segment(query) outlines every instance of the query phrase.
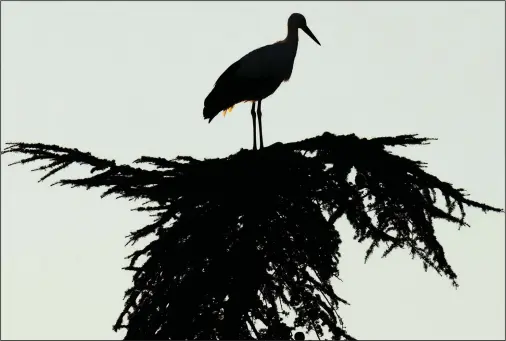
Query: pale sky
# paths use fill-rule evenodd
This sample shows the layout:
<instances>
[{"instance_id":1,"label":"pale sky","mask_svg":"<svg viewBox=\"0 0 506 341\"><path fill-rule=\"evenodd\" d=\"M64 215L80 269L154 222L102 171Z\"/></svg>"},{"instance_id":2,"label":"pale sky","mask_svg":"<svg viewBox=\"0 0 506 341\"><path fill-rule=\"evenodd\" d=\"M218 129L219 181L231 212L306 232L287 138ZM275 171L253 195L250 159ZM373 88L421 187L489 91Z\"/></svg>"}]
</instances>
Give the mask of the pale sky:
<instances>
[{"instance_id":1,"label":"pale sky","mask_svg":"<svg viewBox=\"0 0 506 341\"><path fill-rule=\"evenodd\" d=\"M321 48L302 32L292 78L262 103L265 144L294 141L328 132L366 137L413 133L440 139L428 146L399 148L394 151L428 163L428 172L467 190L474 199L505 208L505 29L505 2L286 2L1 2L1 148L8 141L38 142L68 146L127 164L142 155L173 157L184 154L196 157L221 157L252 146L250 105L238 105L225 119L220 115L210 125L202 117L203 101L219 75L232 63L252 49L285 38L287 17L294 12L303 13ZM124 247L127 233L152 221L148 215L130 211L136 204L112 198L99 199L100 191L48 186L56 179L37 184L40 174L30 172L27 166L6 167L18 156L2 156L1 339L121 339L125 332L113 333L112 326L122 309L124 291L131 286L131 273L121 269L132 249ZM505 338L505 215L468 210L469 228L458 229L443 221L436 224L436 232L458 277L459 289L433 271L424 272L420 261L399 250L383 260L379 251L364 265L365 246L352 241L352 229L344 220L336 222L344 240L341 251L341 279L335 291L352 304L340 310L348 331L359 339L426 339L497 340ZM85 175L75 170L64 175Z\"/></svg>"}]
</instances>

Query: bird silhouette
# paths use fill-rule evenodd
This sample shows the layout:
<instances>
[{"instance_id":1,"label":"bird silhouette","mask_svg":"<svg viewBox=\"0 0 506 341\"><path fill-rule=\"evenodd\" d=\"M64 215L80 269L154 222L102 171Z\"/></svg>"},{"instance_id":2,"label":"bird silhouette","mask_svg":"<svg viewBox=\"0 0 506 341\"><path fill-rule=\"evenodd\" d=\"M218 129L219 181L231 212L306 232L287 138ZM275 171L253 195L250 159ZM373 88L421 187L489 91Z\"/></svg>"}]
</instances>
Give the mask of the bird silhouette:
<instances>
[{"instance_id":1,"label":"bird silhouette","mask_svg":"<svg viewBox=\"0 0 506 341\"><path fill-rule=\"evenodd\" d=\"M235 104L243 102L252 102L251 112L253 123L253 149L257 150L256 137L256 121L258 116L260 148L263 148L262 116L261 104L263 100L275 92L282 82L290 80L298 45L298 30L301 29L319 45L320 43L308 27L304 15L297 13L292 13L288 20L288 32L285 39L272 44L261 47L247 54L227 68L215 83L214 87L204 101L203 117L211 122L222 110L224 115L232 110Z\"/></svg>"}]
</instances>

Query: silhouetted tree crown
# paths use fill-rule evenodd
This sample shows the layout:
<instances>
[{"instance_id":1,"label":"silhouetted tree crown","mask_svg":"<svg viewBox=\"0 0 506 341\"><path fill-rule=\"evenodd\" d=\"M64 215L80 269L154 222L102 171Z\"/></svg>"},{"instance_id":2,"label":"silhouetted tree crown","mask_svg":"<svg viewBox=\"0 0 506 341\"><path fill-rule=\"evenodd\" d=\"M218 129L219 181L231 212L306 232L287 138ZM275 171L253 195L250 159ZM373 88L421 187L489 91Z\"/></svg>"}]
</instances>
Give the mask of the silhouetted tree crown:
<instances>
[{"instance_id":1,"label":"silhouetted tree crown","mask_svg":"<svg viewBox=\"0 0 506 341\"><path fill-rule=\"evenodd\" d=\"M354 228L356 241L370 243L366 258L382 243L388 246L383 256L398 248L407 249L423 263L425 269L430 268L447 277L457 287L457 277L445 257L444 252L434 233L433 219L444 219L459 226L466 225L464 206L481 208L484 212L502 210L469 199L463 191L425 172L422 163L392 154L385 147L426 144L430 139L408 135L363 139L354 135L338 136L325 133L320 136L293 143L278 143L258 151L243 150L226 158L199 160L189 157L178 157L171 160L144 156L134 162L142 167L122 165L74 149L36 143L10 143L3 153L21 153L29 156L17 162L23 164L41 160L47 162L35 170L47 171L41 181L73 163L92 166L91 174L88 178L59 180L56 184L87 188L104 187L103 197L113 194L123 198L144 200L137 210L153 212L155 218L153 223L130 233L129 242L134 243L149 235L157 235L147 246L130 255L130 264L126 269L134 271L133 286L125 292L125 306L113 329L127 328L126 339L304 339L303 333L294 331L315 331L320 339L327 330L333 339L353 339L346 331L338 314L339 305L348 303L334 292L330 280L338 277L340 236L333 223L343 216ZM293 325L285 321L289 311L295 314Z\"/></svg>"}]
</instances>

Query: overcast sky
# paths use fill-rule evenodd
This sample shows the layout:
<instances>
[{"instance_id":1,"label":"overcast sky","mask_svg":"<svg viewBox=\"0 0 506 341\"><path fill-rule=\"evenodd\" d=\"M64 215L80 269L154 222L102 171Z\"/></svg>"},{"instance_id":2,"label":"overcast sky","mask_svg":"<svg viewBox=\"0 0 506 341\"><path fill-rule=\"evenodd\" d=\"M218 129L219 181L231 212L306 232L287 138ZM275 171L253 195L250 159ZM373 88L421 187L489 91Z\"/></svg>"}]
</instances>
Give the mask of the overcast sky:
<instances>
[{"instance_id":1,"label":"overcast sky","mask_svg":"<svg viewBox=\"0 0 506 341\"><path fill-rule=\"evenodd\" d=\"M225 156L252 145L250 105L238 105L225 119L220 115L210 125L202 117L203 101L219 75L232 63L254 48L285 38L287 17L294 11L304 14L321 47L301 33L292 79L262 103L265 144L300 140L329 131L336 134L354 133L362 137L415 133L440 139L428 146L397 149L401 154L428 162L428 172L467 190L474 199L505 207L505 66L505 2L311 2L1 2L1 148L8 141L38 142L63 145L127 163L142 155L168 157L187 155L201 158ZM1 231L2 339L121 339L125 333L113 333L112 327L123 306L123 293L131 285L131 273L120 270L132 249L124 248L126 234L152 221L145 214L128 211L135 205L112 198L100 200L100 192L49 186L53 181L37 183L39 175L25 166L7 167L17 156L2 156L1 175ZM472 227L459 230L447 223L438 222L435 229L462 286L455 291L450 281L430 270L425 273L419 260L412 260L407 252L397 251L384 260L379 251L364 265L365 245L356 245L349 225L341 220L336 224L343 236L340 284L335 291L352 304L340 310L349 332L359 339L505 339L505 300L504 215L470 210L467 218ZM84 175L78 169L66 175Z\"/></svg>"}]
</instances>

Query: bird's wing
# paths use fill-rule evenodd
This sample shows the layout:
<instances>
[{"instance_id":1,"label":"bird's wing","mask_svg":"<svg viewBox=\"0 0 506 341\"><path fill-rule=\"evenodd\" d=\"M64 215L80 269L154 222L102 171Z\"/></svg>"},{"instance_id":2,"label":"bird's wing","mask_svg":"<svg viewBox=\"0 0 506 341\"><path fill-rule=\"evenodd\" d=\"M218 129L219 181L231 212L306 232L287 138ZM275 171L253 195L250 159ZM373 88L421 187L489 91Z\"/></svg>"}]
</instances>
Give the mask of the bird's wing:
<instances>
[{"instance_id":1,"label":"bird's wing","mask_svg":"<svg viewBox=\"0 0 506 341\"><path fill-rule=\"evenodd\" d=\"M251 66L248 64L254 63L258 63L258 59L260 59L260 64L265 64L261 61L267 58L261 56L267 54L264 52L269 45L267 45L252 51L247 54L229 66L219 77L215 83L214 87L218 87L223 84L227 83L229 80L233 79L238 76L240 77L253 78L262 77L262 73L254 73ZM250 70L250 72L247 71Z\"/></svg>"},{"instance_id":2,"label":"bird's wing","mask_svg":"<svg viewBox=\"0 0 506 341\"><path fill-rule=\"evenodd\" d=\"M218 86L223 83L228 79L232 78L240 67L242 58L228 67L220 76L217 80L214 87Z\"/></svg>"},{"instance_id":3,"label":"bird's wing","mask_svg":"<svg viewBox=\"0 0 506 341\"><path fill-rule=\"evenodd\" d=\"M289 50L288 50L278 43L275 43L261 47L250 52L231 65L223 72L215 83L215 87L225 83L227 81L236 77L243 78L251 78L255 79L262 78L276 78L283 77L286 72L291 70L289 56L285 56Z\"/></svg>"},{"instance_id":4,"label":"bird's wing","mask_svg":"<svg viewBox=\"0 0 506 341\"><path fill-rule=\"evenodd\" d=\"M239 60L239 67L235 72L238 77L251 78L257 79L261 78L266 79L278 79L282 80L290 75L293 64L293 61L295 56L290 48L284 44L280 43L269 44L252 51Z\"/></svg>"}]
</instances>

